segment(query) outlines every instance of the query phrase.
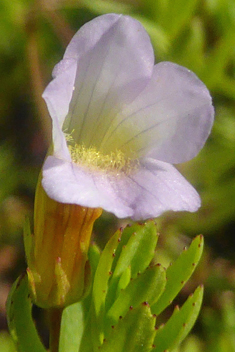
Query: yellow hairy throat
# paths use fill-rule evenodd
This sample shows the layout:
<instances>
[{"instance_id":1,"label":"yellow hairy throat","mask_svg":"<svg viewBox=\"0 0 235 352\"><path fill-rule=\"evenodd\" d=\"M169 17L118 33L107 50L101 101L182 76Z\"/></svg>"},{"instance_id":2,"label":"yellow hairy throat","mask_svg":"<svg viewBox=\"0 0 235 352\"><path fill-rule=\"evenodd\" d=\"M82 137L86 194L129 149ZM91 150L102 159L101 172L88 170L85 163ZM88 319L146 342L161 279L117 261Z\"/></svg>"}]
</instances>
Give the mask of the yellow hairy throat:
<instances>
[{"instance_id":1,"label":"yellow hairy throat","mask_svg":"<svg viewBox=\"0 0 235 352\"><path fill-rule=\"evenodd\" d=\"M66 134L66 138L68 146L71 156L73 162L77 164L82 165L91 169L99 170L104 171L112 171L117 173L122 172L129 173L138 167L138 160L125 156L123 152L119 150L112 151L108 154L104 154L96 149L95 147L85 147L84 145L80 145L75 142L70 134Z\"/></svg>"}]
</instances>

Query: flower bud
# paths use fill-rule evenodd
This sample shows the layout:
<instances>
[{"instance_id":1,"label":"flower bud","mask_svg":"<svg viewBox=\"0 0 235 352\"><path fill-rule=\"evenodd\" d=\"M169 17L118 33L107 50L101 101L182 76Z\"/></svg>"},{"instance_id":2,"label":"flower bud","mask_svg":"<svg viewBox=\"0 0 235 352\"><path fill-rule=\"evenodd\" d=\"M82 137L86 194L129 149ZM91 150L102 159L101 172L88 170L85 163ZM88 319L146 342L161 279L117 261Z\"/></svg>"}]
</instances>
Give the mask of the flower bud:
<instances>
[{"instance_id":1,"label":"flower bud","mask_svg":"<svg viewBox=\"0 0 235 352\"><path fill-rule=\"evenodd\" d=\"M87 255L94 222L102 213L101 208L90 208L84 207L74 204L66 204L60 203L49 198L42 187L41 180L39 180L35 200L34 225L34 234L31 235L25 231L25 247L28 266L27 272L29 281L30 290L34 303L43 308L63 307L81 300L88 293L90 285L90 269Z\"/></svg>"}]
</instances>

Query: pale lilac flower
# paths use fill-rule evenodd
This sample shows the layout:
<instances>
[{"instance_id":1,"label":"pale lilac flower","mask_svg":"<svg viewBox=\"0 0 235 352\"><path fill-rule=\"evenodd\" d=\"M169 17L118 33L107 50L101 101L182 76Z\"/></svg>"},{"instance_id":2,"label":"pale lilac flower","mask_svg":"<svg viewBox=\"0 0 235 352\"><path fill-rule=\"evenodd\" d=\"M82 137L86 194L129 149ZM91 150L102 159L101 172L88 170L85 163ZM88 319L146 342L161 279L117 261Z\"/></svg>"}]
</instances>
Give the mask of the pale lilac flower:
<instances>
[{"instance_id":1,"label":"pale lilac flower","mask_svg":"<svg viewBox=\"0 0 235 352\"><path fill-rule=\"evenodd\" d=\"M59 202L76 204L94 208L100 207L120 218L129 217L135 220L155 217L168 210L181 211L196 211L200 205L200 199L196 191L171 164L184 162L194 157L203 146L211 130L214 112L209 92L203 83L189 70L169 62L164 62L154 65L154 56L149 37L140 23L128 16L109 14L98 17L85 25L75 34L67 48L63 59L54 69L52 82L48 85L43 95L53 121L53 154L47 157L43 169L43 186L49 196Z\"/></svg>"}]
</instances>

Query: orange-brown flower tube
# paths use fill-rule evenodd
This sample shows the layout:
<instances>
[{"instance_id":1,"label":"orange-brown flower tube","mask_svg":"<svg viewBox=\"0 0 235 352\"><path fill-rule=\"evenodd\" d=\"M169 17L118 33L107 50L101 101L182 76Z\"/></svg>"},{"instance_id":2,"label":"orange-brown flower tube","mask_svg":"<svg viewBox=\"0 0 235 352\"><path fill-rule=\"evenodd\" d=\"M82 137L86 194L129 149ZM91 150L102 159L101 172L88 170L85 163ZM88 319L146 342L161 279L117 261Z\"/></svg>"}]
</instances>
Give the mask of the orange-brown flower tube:
<instances>
[{"instance_id":1,"label":"orange-brown flower tube","mask_svg":"<svg viewBox=\"0 0 235 352\"><path fill-rule=\"evenodd\" d=\"M57 202L49 198L42 187L39 179L35 201L34 224L34 232L29 241L29 236L25 235L25 243L28 266L27 272L33 301L39 306L43 308L63 307L76 302L83 298L88 292L90 284L90 273L88 259L87 255L94 222L102 213L101 208L89 208L71 204L65 204Z\"/></svg>"}]
</instances>

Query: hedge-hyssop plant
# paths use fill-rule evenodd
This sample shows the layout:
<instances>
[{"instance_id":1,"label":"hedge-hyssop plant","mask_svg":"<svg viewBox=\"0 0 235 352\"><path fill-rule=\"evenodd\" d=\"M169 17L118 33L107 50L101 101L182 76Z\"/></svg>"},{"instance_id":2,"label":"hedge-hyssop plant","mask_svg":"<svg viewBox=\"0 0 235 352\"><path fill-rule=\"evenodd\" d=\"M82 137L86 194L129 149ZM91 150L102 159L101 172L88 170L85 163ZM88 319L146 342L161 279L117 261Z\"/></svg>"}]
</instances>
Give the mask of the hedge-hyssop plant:
<instances>
[{"instance_id":1,"label":"hedge-hyssop plant","mask_svg":"<svg viewBox=\"0 0 235 352\"><path fill-rule=\"evenodd\" d=\"M134 220L142 220L157 216L167 210L179 210L196 211L200 205L200 199L196 191L171 164L189 160L197 154L204 144L211 130L214 113L209 92L203 83L190 71L173 63L165 62L154 65L153 51L149 37L139 22L128 16L110 14L99 17L83 26L73 38L67 48L63 60L54 68L52 81L46 88L43 95L52 118L53 128L53 141L39 178L35 201L33 236L27 223L25 227L25 249L28 267L26 275L18 279L8 300L9 326L19 351L44 351L31 318L31 303L35 304L48 311L50 323L50 352L63 351L170 351L182 341L192 327L198 314L202 298L202 287L198 288L180 309L176 307L174 313L164 326L156 327L158 315L170 304L192 273L200 257L202 249L202 237L197 237L188 250L184 252L175 263L166 270L159 264L155 264L155 250L157 239L155 223L151 221L143 225L134 225L116 233L110 240L101 254L96 246L89 246L94 222L101 214L103 210L111 212L120 218L130 217Z\"/></svg>"}]
</instances>

